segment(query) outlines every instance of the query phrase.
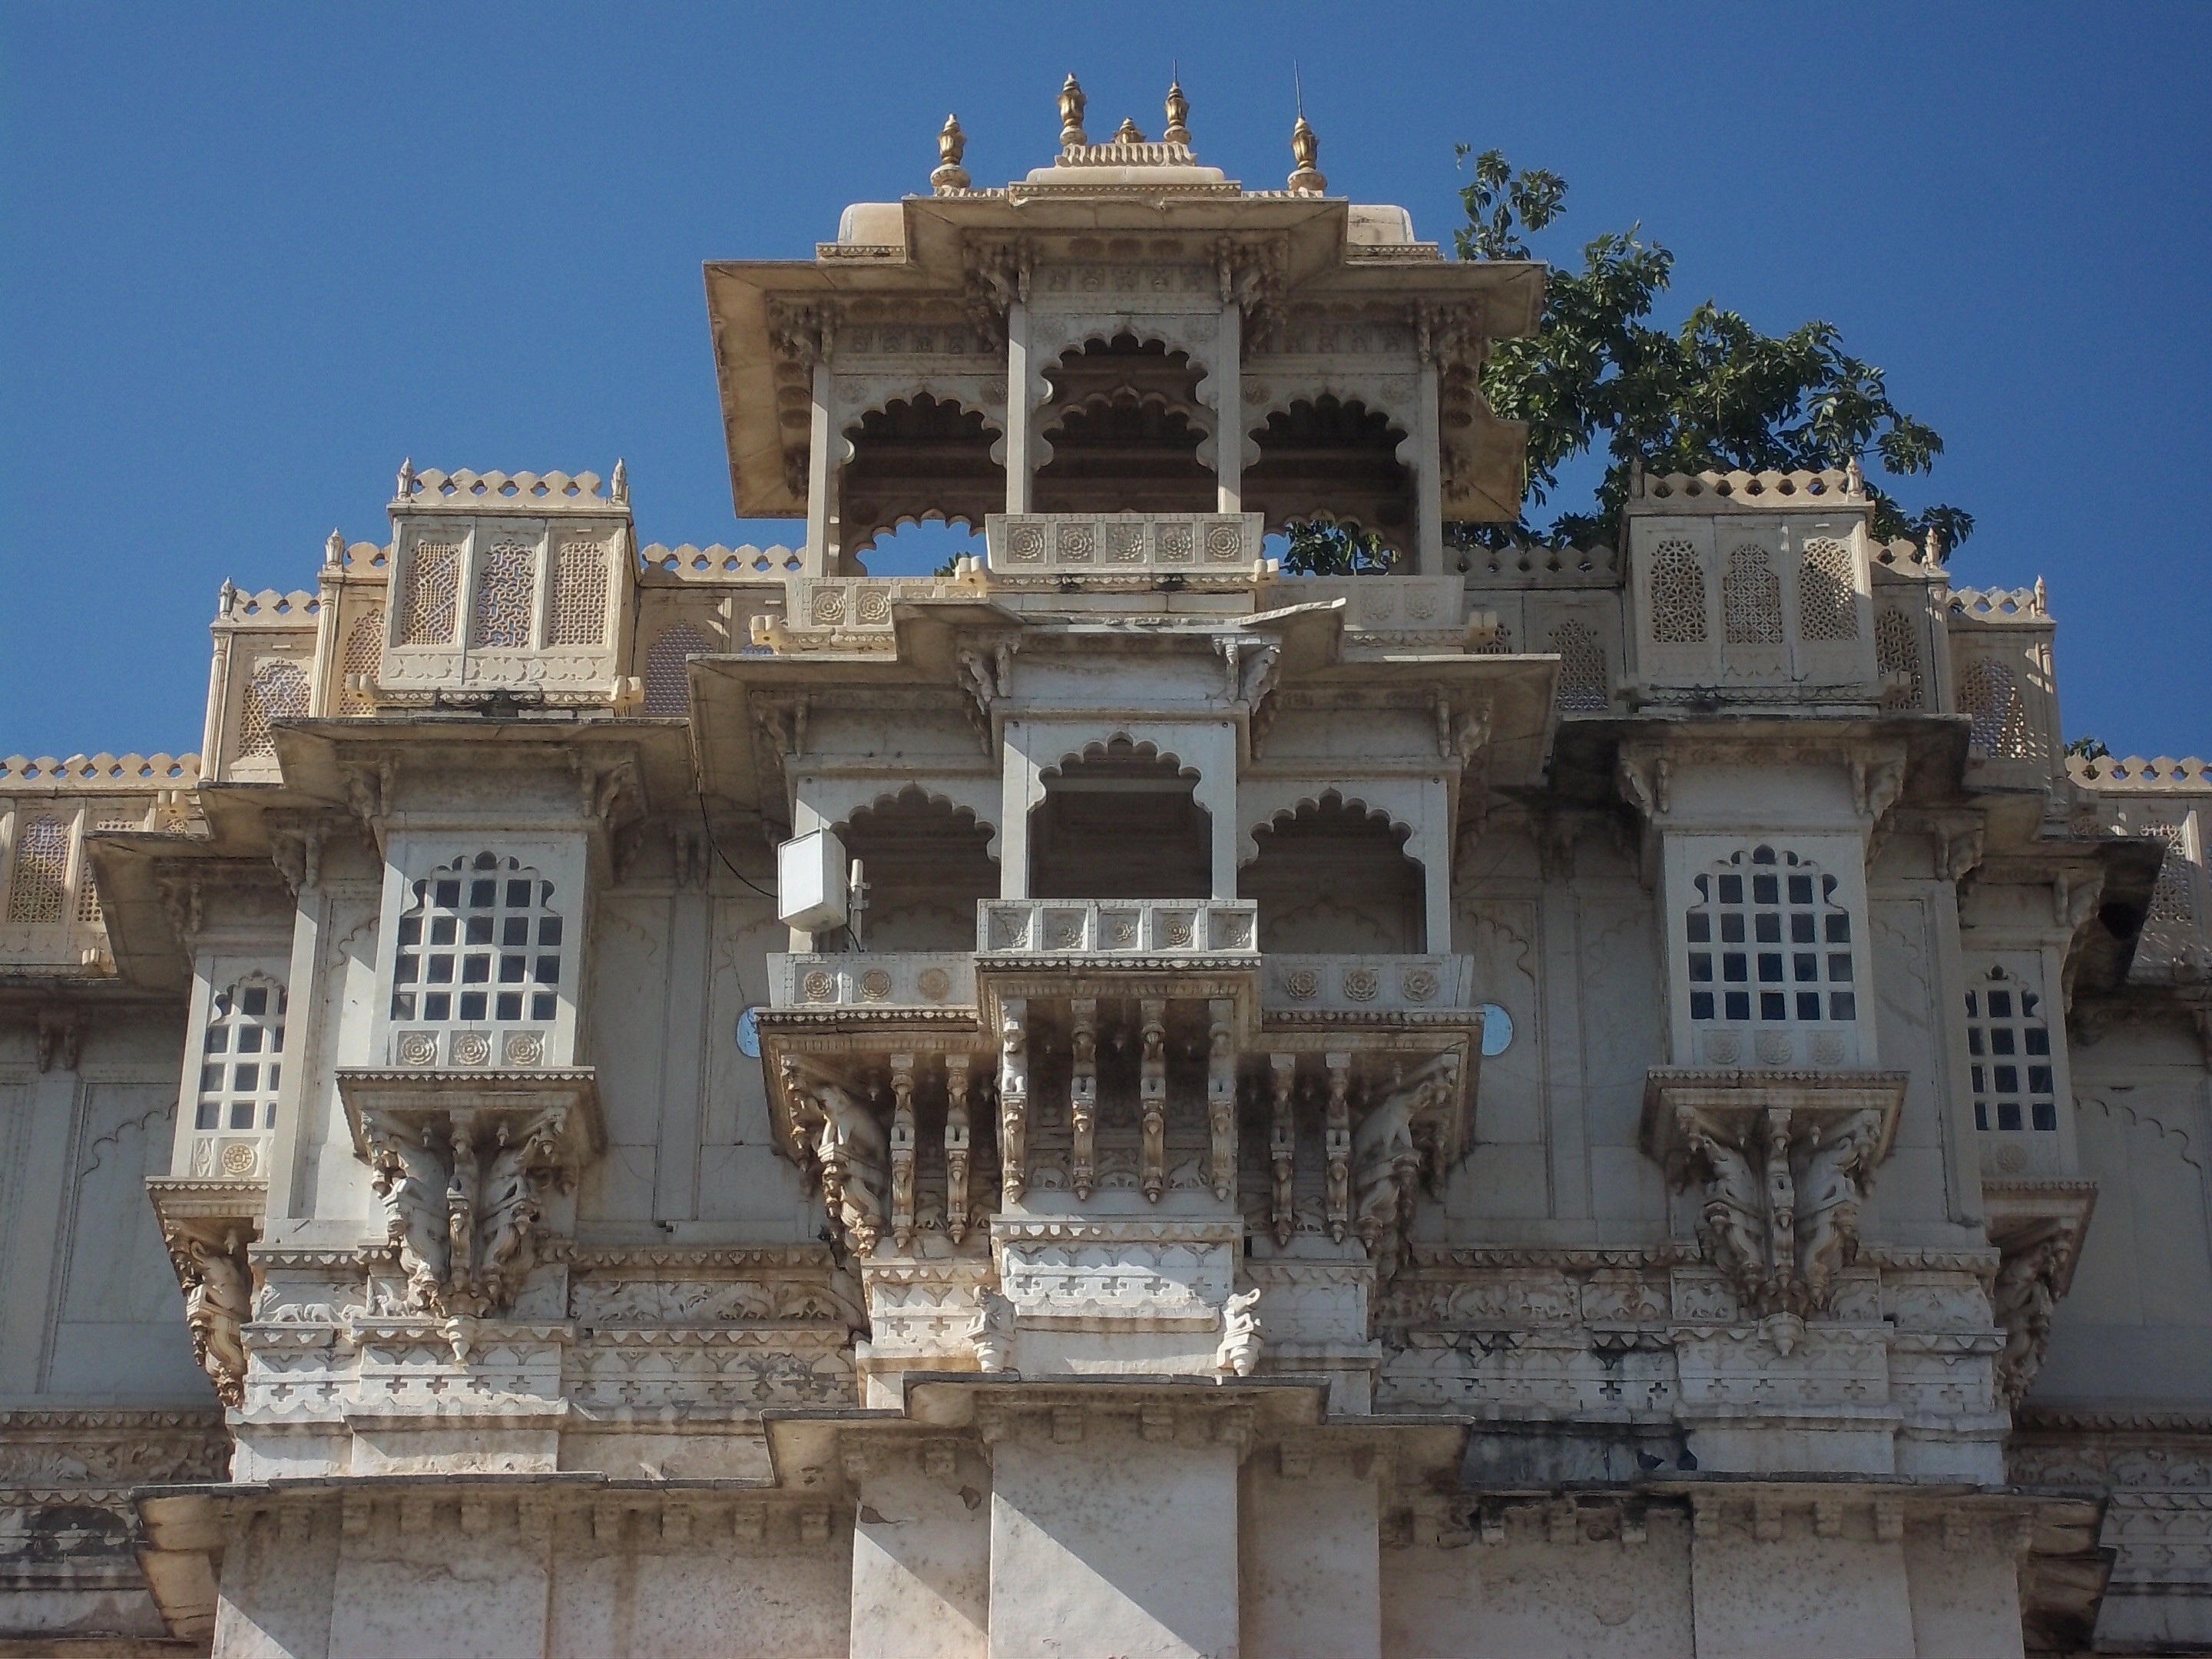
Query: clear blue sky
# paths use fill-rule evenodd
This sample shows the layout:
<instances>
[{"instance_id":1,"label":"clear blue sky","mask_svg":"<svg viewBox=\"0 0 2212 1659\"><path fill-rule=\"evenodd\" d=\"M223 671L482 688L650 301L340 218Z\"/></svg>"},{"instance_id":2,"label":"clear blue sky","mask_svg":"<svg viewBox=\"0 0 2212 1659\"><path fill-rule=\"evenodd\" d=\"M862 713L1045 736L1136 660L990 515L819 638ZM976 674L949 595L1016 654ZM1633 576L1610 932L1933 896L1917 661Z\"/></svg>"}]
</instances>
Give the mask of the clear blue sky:
<instances>
[{"instance_id":1,"label":"clear blue sky","mask_svg":"<svg viewBox=\"0 0 2212 1659\"><path fill-rule=\"evenodd\" d=\"M1538 251L1571 261L1585 239L1636 222L1680 256L1672 319L1709 294L1772 331L1823 316L1948 443L1935 477L1899 493L1966 505L1980 527L1954 562L1962 585L2051 583L2066 725L2126 751L2212 754L2212 562L2203 505L2212 441L2212 8L2192 4L1144 6L48 4L0 0L0 754L197 748L216 587L310 586L327 532L381 541L396 465L605 471L627 457L641 538L707 544L790 534L732 517L699 273L709 258L807 256L847 203L924 190L944 114L959 112L979 184L1013 179L1054 152L1058 82L1075 69L1104 131L1127 113L1153 131L1171 59L1179 60L1200 155L1257 187L1283 183L1295 61L1334 192L1409 205L1424 235L1446 239L1456 214L1455 140L1565 174L1570 214Z\"/></svg>"}]
</instances>

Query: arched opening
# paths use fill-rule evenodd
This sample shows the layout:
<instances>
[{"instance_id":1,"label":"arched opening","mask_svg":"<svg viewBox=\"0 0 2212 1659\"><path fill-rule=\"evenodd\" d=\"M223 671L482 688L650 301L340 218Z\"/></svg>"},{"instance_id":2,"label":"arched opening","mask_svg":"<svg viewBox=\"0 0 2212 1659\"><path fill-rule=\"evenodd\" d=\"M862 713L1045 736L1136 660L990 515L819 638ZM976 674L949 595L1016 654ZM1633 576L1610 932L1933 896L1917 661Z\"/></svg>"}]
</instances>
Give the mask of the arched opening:
<instances>
[{"instance_id":1,"label":"arched opening","mask_svg":"<svg viewBox=\"0 0 2212 1659\"><path fill-rule=\"evenodd\" d=\"M1053 394L1039 421L1053 456L1036 474L1032 492L1036 511L1053 513L1205 513L1218 504L1215 477L1196 455L1207 430L1197 390L1203 373L1185 353L1124 333L1068 351L1046 372Z\"/></svg>"},{"instance_id":2,"label":"arched opening","mask_svg":"<svg viewBox=\"0 0 2212 1659\"><path fill-rule=\"evenodd\" d=\"M1425 880L1422 867L1402 850L1409 830L1331 792L1254 833L1259 854L1239 872L1239 896L1257 903L1261 951L1296 953L1412 954L1425 949Z\"/></svg>"},{"instance_id":3,"label":"arched opening","mask_svg":"<svg viewBox=\"0 0 2212 1659\"><path fill-rule=\"evenodd\" d=\"M1045 776L1046 799L1031 813L1030 892L1042 898L1206 898L1212 895L1211 814L1194 799L1197 775L1122 738L1091 749Z\"/></svg>"},{"instance_id":4,"label":"arched opening","mask_svg":"<svg viewBox=\"0 0 2212 1659\"><path fill-rule=\"evenodd\" d=\"M1006 498L1005 468L991 455L999 434L986 426L981 413L924 392L866 412L844 430L854 454L839 472L842 547L848 554L870 548L879 534L908 520L939 520L980 529L986 514L1003 510Z\"/></svg>"},{"instance_id":5,"label":"arched opening","mask_svg":"<svg viewBox=\"0 0 2212 1659\"><path fill-rule=\"evenodd\" d=\"M975 947L977 902L999 895L998 865L988 851L992 830L972 813L910 787L894 797L855 810L842 829L847 854L862 864L867 891L861 942L870 951L966 951Z\"/></svg>"},{"instance_id":6,"label":"arched opening","mask_svg":"<svg viewBox=\"0 0 2212 1659\"><path fill-rule=\"evenodd\" d=\"M1411 558L1417 537L1417 493L1413 472L1395 453L1408 434L1383 411L1370 410L1363 402L1324 396L1275 410L1253 433L1260 456L1242 475L1244 508L1263 514L1269 530L1317 521L1371 532L1404 558Z\"/></svg>"}]
</instances>

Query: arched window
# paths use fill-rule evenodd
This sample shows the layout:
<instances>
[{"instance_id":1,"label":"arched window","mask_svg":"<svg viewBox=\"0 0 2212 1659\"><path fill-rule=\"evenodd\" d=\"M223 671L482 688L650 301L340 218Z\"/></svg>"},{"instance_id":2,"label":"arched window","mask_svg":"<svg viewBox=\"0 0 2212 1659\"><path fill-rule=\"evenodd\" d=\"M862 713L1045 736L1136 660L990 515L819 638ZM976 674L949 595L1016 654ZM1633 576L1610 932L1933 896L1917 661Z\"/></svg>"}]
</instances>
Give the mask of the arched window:
<instances>
[{"instance_id":1,"label":"arched window","mask_svg":"<svg viewBox=\"0 0 2212 1659\"><path fill-rule=\"evenodd\" d=\"M695 629L687 624L678 624L662 631L647 652L644 712L651 717L683 717L689 714L688 659L709 652L708 641Z\"/></svg>"},{"instance_id":2,"label":"arched window","mask_svg":"<svg viewBox=\"0 0 2212 1659\"><path fill-rule=\"evenodd\" d=\"M1817 1025L1856 1022L1856 981L1852 917L1836 896L1838 880L1795 853L1763 845L1729 855L1693 878L1697 896L1686 914L1690 1013L1695 1024L1724 1025Z\"/></svg>"},{"instance_id":3,"label":"arched window","mask_svg":"<svg viewBox=\"0 0 2212 1659\"><path fill-rule=\"evenodd\" d=\"M246 690L240 712L239 732L239 757L244 759L274 754L272 725L276 720L305 717L310 706L308 678L295 663L272 659L258 665Z\"/></svg>"},{"instance_id":4,"label":"arched window","mask_svg":"<svg viewBox=\"0 0 2212 1659\"><path fill-rule=\"evenodd\" d=\"M203 1040L203 1061L195 1111L195 1129L248 1131L274 1128L284 1040L287 995L284 985L267 975L252 974L213 995Z\"/></svg>"},{"instance_id":5,"label":"arched window","mask_svg":"<svg viewBox=\"0 0 2212 1659\"><path fill-rule=\"evenodd\" d=\"M1753 544L1739 546L1730 555L1722 586L1726 641L1730 644L1780 645L1784 642L1780 586L1767 550Z\"/></svg>"},{"instance_id":6,"label":"arched window","mask_svg":"<svg viewBox=\"0 0 2212 1659\"><path fill-rule=\"evenodd\" d=\"M413 905L399 917L390 1017L420 1024L469 1026L550 1022L556 1018L562 974L563 917L552 908L553 884L514 860L486 852L455 861L413 883Z\"/></svg>"},{"instance_id":7,"label":"arched window","mask_svg":"<svg viewBox=\"0 0 2212 1659\"><path fill-rule=\"evenodd\" d=\"M9 890L8 920L15 922L48 923L62 921L64 915L70 834L68 826L57 817L46 813L19 830Z\"/></svg>"},{"instance_id":8,"label":"arched window","mask_svg":"<svg viewBox=\"0 0 2212 1659\"><path fill-rule=\"evenodd\" d=\"M2040 994L1996 965L1966 993L1970 1066L1977 1128L2017 1132L2030 1124L2035 1131L2055 1132L2058 1124L2049 1025L2044 1015Z\"/></svg>"},{"instance_id":9,"label":"arched window","mask_svg":"<svg viewBox=\"0 0 2212 1659\"><path fill-rule=\"evenodd\" d=\"M1651 570L1651 625L1654 641L1659 644L1701 644L1707 640L1705 577L1693 545L1686 540L1662 541L1654 551Z\"/></svg>"}]
</instances>

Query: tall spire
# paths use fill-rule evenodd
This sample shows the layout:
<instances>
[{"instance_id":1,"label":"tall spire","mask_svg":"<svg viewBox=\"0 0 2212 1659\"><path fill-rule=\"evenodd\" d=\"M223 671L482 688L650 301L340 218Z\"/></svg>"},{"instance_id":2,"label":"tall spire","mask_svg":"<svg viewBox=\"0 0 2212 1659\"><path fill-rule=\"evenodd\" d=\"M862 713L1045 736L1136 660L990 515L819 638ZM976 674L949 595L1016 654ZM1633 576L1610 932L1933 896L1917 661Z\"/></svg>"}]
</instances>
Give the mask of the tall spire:
<instances>
[{"instance_id":1,"label":"tall spire","mask_svg":"<svg viewBox=\"0 0 2212 1659\"><path fill-rule=\"evenodd\" d=\"M1059 97L1059 106L1063 125L1060 136L1063 149L1086 146L1089 141L1082 124L1087 100L1073 73L1069 72Z\"/></svg>"}]
</instances>

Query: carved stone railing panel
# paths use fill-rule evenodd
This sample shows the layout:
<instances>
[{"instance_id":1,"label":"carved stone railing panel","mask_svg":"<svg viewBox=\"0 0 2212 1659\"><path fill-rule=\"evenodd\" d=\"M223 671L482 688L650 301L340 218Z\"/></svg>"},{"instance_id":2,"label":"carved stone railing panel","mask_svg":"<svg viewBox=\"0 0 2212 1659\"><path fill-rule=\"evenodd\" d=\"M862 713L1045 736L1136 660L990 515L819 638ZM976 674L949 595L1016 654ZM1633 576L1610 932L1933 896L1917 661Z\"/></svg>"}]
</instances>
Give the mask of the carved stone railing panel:
<instances>
[{"instance_id":1,"label":"carved stone railing panel","mask_svg":"<svg viewBox=\"0 0 2212 1659\"><path fill-rule=\"evenodd\" d=\"M1456 955L1388 956L1314 956L1267 954L1264 959L1262 1006L1270 1013L1294 1013L1310 1011L1391 1012L1468 1009L1474 991L1472 958Z\"/></svg>"},{"instance_id":2,"label":"carved stone railing panel","mask_svg":"<svg viewBox=\"0 0 2212 1659\"><path fill-rule=\"evenodd\" d=\"M973 1007L976 1000L974 957L969 952L867 952L848 955L792 953L769 955L770 1006L776 1009Z\"/></svg>"},{"instance_id":3,"label":"carved stone railing panel","mask_svg":"<svg viewBox=\"0 0 2212 1659\"><path fill-rule=\"evenodd\" d=\"M1356 631L1389 634L1461 634L1468 621L1464 582L1462 577L1364 575L1349 577L1298 576L1281 578L1276 596L1283 605L1346 600L1346 628Z\"/></svg>"},{"instance_id":4,"label":"carved stone railing panel","mask_svg":"<svg viewBox=\"0 0 2212 1659\"><path fill-rule=\"evenodd\" d=\"M1206 900L1073 900L1018 899L982 901L978 906L978 954L1028 957L1202 956L1246 955L1256 952L1256 902L1250 901Z\"/></svg>"},{"instance_id":5,"label":"carved stone railing panel","mask_svg":"<svg viewBox=\"0 0 2212 1659\"><path fill-rule=\"evenodd\" d=\"M1263 556L1264 519L1260 514L989 514L985 530L989 580L994 586L1033 585L1149 587L1165 579L1248 582Z\"/></svg>"}]
</instances>

